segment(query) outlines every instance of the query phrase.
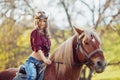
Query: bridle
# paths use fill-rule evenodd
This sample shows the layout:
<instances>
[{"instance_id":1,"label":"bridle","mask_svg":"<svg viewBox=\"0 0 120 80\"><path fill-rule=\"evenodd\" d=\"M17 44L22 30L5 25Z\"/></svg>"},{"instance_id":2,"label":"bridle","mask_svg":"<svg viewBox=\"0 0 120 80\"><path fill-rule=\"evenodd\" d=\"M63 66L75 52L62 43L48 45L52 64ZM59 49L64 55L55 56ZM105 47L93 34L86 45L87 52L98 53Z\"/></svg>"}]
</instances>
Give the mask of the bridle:
<instances>
[{"instance_id":1,"label":"bridle","mask_svg":"<svg viewBox=\"0 0 120 80\"><path fill-rule=\"evenodd\" d=\"M91 56L92 56L98 52L103 52L102 49L97 49L89 53L89 54L83 49L82 44L82 40L79 38L77 38L77 41L76 50L78 54L80 50L83 56L85 56L86 60L87 61L83 64L87 64L86 65L92 62L91 60Z\"/></svg>"},{"instance_id":2,"label":"bridle","mask_svg":"<svg viewBox=\"0 0 120 80\"><path fill-rule=\"evenodd\" d=\"M82 55L85 56L86 60L85 62L74 63L73 66L80 66L82 64L86 64L87 65L92 63L91 59L91 55L92 56L98 52L103 52L102 49L97 49L89 53L89 54L83 49L82 44L82 40L79 38L77 38L77 44L75 48L76 50L76 54L80 53L78 52L81 51ZM66 64L68 63L61 62L53 61L53 63L62 64Z\"/></svg>"}]
</instances>

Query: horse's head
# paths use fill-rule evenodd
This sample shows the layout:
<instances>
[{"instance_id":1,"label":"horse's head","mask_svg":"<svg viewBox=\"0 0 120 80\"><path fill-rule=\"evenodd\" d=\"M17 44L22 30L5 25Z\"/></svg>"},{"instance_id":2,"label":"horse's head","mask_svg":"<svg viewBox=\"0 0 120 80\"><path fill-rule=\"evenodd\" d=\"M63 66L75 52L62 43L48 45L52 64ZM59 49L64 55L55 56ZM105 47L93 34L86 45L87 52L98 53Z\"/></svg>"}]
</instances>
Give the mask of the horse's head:
<instances>
[{"instance_id":1,"label":"horse's head","mask_svg":"<svg viewBox=\"0 0 120 80\"><path fill-rule=\"evenodd\" d=\"M106 66L106 62L104 57L103 52L100 46L101 42L100 43L100 38L98 36L95 32L94 30L82 30L75 27L74 28L77 33L76 44L75 43L76 47L76 52L79 62L82 62L87 65L90 69L94 70L98 73L99 73L103 72Z\"/></svg>"}]
</instances>

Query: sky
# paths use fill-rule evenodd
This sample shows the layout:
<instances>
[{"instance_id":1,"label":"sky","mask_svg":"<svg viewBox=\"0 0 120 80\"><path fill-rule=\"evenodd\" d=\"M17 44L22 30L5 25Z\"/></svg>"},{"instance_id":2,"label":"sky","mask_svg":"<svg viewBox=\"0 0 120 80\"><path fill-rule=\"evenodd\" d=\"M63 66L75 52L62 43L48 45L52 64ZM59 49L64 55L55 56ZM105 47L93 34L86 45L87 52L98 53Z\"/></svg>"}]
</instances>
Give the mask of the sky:
<instances>
[{"instance_id":1,"label":"sky","mask_svg":"<svg viewBox=\"0 0 120 80\"><path fill-rule=\"evenodd\" d=\"M67 27L69 26L66 14L63 7L58 5L57 3L59 3L59 0L33 0L33 3L29 3L35 8L35 12L37 12L41 10L45 11L48 16L48 20L51 20L49 21L54 22L57 27L62 28ZM73 1L70 5L75 8L72 9L75 11L69 10L69 13L72 13L72 17L71 15L72 21L72 25L75 26L80 27L78 26L82 27L90 25L91 27L92 25L92 16L91 16L92 14L90 10L82 3L81 4L80 0L71 0L72 2ZM95 20L99 19L98 18L98 14L97 10L99 6L97 5L99 5L98 2L98 1L102 2L100 3L101 7L105 2L107 0L82 0L85 1L92 9L93 7L93 3L95 3L95 9L96 11L94 15L95 15ZM18 22L22 22L22 19L24 19L24 15L23 17L18 15L20 14L24 14L25 13L23 10L23 13L18 11L18 9L15 13L15 14L19 14L14 17L16 19L17 19ZM27 17L28 21L29 20L33 18L33 16L32 18L29 14ZM106 10L108 13L104 15L109 15L110 11L109 10ZM10 10L7 15L7 16L11 16L8 14L10 14ZM110 14L113 14L117 11L114 11ZM79 12L79 14L76 14L76 12ZM111 18L108 18L108 22L109 20ZM64 0L64 1L68 1L68 0ZM18 7L20 5L19 3ZM70 1L70 0L69 0L69 3Z\"/></svg>"},{"instance_id":2,"label":"sky","mask_svg":"<svg viewBox=\"0 0 120 80\"><path fill-rule=\"evenodd\" d=\"M58 27L62 28L62 26L67 27L68 25L68 24L65 12L63 12L63 8L62 8L55 4L60 0L54 0L54 2L50 3L48 2L52 0L34 0L34 5L38 7L38 9L36 9L36 12L40 10L42 10L46 12L50 19L53 18L51 19L57 22L55 22ZM80 15L73 14L72 19L73 17L74 22L73 20L72 23L74 26L81 26L81 27L86 25L87 24L92 25L91 20L92 19L91 16L92 15L89 9L83 4L78 1L80 0L76 0L75 3L73 2L75 6L75 9L82 12L82 16ZM95 1L93 2L97 4L95 6L97 10L98 6L98 2L99 0L83 0L88 4L89 4L92 9L93 5L92 7L93 1ZM104 2L105 4L105 0L100 0L101 2L101 6ZM96 16L95 15L95 20L97 20L98 16L97 18L97 14L95 14ZM51 7L48 7L49 6ZM61 25L58 25L59 24Z\"/></svg>"}]
</instances>

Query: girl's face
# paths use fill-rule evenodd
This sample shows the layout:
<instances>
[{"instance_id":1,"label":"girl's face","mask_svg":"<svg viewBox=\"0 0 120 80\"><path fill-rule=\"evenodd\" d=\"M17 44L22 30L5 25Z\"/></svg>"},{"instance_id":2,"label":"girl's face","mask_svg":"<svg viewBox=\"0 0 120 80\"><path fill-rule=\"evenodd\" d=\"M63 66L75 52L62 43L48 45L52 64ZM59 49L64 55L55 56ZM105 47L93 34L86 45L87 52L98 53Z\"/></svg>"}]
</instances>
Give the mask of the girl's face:
<instances>
[{"instance_id":1,"label":"girl's face","mask_svg":"<svg viewBox=\"0 0 120 80\"><path fill-rule=\"evenodd\" d=\"M35 26L40 27L38 28L44 29L46 26L46 20L44 19L35 19Z\"/></svg>"},{"instance_id":2,"label":"girl's face","mask_svg":"<svg viewBox=\"0 0 120 80\"><path fill-rule=\"evenodd\" d=\"M40 19L39 22L39 26L42 30L43 29L46 27L46 20L44 19Z\"/></svg>"}]
</instances>

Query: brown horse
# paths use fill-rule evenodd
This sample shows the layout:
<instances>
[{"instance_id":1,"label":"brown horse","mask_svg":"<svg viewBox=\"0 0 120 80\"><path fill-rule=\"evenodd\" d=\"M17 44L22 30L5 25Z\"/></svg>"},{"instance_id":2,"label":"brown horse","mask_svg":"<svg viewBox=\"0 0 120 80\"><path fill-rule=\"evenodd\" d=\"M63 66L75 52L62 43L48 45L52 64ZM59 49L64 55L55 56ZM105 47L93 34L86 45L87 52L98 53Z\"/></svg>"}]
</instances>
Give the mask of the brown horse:
<instances>
[{"instance_id":1,"label":"brown horse","mask_svg":"<svg viewBox=\"0 0 120 80\"><path fill-rule=\"evenodd\" d=\"M74 30L75 30L77 34L76 34L70 38L60 45L57 49L50 57L50 58L53 62L52 64L47 66L45 72L44 76L44 80L78 80L80 75L80 73L84 64L88 66L89 68L97 73L99 73L103 72L106 66L106 62L104 57L103 52L100 46L101 42L100 39L95 31L95 30L90 29L88 30L82 30L75 27L74 26ZM18 71L15 69L9 69L2 72L0 72L0 80L12 80L15 75L15 73Z\"/></svg>"}]
</instances>

